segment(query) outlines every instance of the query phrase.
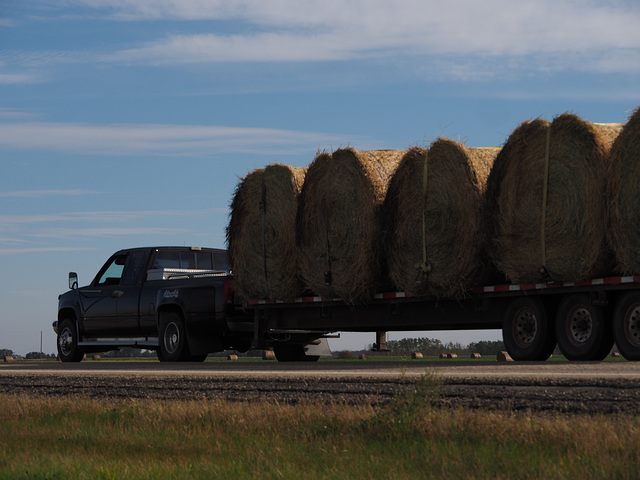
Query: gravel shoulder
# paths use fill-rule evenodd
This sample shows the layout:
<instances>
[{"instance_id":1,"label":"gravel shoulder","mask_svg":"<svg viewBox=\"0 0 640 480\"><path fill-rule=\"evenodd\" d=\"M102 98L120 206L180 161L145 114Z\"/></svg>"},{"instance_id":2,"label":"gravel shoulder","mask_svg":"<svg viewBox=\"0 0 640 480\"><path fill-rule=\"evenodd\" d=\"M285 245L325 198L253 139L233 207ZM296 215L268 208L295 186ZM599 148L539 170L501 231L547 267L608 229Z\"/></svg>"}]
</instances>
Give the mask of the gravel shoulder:
<instances>
[{"instance_id":1,"label":"gravel shoulder","mask_svg":"<svg viewBox=\"0 0 640 480\"><path fill-rule=\"evenodd\" d=\"M617 367L603 364L577 365L575 376L548 365L524 365L517 369L512 368L499 370L481 367L451 367L390 370L384 366L349 369L322 366L304 367L271 364L255 372L249 367L207 367L208 364L174 368L168 371L153 364L109 366L85 364L75 369L57 365L51 368L0 368L0 393L32 396L78 396L99 399L134 399L179 400L214 399L249 402L263 400L291 403L310 401L386 405L408 389L413 390L431 382L442 383L434 403L441 408L497 409L519 412L549 412L595 414L640 414L640 372L635 364L624 363Z\"/></svg>"}]
</instances>

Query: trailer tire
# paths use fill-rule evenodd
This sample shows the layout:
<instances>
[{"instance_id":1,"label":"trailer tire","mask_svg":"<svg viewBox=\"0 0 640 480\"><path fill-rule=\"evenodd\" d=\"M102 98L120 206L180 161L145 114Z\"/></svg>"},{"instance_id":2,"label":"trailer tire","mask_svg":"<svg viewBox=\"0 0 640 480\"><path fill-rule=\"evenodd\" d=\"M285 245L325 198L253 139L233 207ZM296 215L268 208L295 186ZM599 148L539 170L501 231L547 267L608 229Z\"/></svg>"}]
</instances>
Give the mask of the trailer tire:
<instances>
[{"instance_id":1,"label":"trailer tire","mask_svg":"<svg viewBox=\"0 0 640 480\"><path fill-rule=\"evenodd\" d=\"M286 344L284 345L275 344L274 347L274 353L278 362L315 362L319 360L319 356L306 355L305 346L297 344L291 345Z\"/></svg>"},{"instance_id":2,"label":"trailer tire","mask_svg":"<svg viewBox=\"0 0 640 480\"><path fill-rule=\"evenodd\" d=\"M509 305L503 317L503 341L510 356L516 361L543 361L549 358L555 348L556 343L555 332L551 323L544 304L539 298L528 297L514 299Z\"/></svg>"},{"instance_id":3,"label":"trailer tire","mask_svg":"<svg viewBox=\"0 0 640 480\"><path fill-rule=\"evenodd\" d=\"M640 360L640 293L634 292L630 292L620 297L615 307L613 315L613 334L616 346L624 358L630 361L636 361Z\"/></svg>"},{"instance_id":4,"label":"trailer tire","mask_svg":"<svg viewBox=\"0 0 640 480\"><path fill-rule=\"evenodd\" d=\"M62 362L81 362L85 354L78 348L78 334L76 324L76 322L70 319L63 319L58 326L57 344L58 356Z\"/></svg>"},{"instance_id":5,"label":"trailer tire","mask_svg":"<svg viewBox=\"0 0 640 480\"><path fill-rule=\"evenodd\" d=\"M159 322L159 343L157 352L158 358L161 362L174 362L183 361L189 357L189 352L187 346L184 324L180 315L174 312L161 312Z\"/></svg>"},{"instance_id":6,"label":"trailer tire","mask_svg":"<svg viewBox=\"0 0 640 480\"><path fill-rule=\"evenodd\" d=\"M565 297L561 302L558 309L556 320L556 335L559 348L567 359L576 361L601 360L605 358L613 346L613 334L610 323L607 321L602 307L593 305L589 296L585 294L573 294Z\"/></svg>"}]
</instances>

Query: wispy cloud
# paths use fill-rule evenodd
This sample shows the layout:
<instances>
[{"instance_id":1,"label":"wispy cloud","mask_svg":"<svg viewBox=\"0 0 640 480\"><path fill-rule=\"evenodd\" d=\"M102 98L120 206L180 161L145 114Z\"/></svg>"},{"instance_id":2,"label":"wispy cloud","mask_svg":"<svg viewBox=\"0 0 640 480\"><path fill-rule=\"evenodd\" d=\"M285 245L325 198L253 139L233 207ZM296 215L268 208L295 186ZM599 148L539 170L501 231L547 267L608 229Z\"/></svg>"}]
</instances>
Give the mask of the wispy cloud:
<instances>
[{"instance_id":1,"label":"wispy cloud","mask_svg":"<svg viewBox=\"0 0 640 480\"><path fill-rule=\"evenodd\" d=\"M348 144L358 140L366 141L366 139L343 135L263 128L185 125L99 125L68 123L52 123L24 122L26 123L0 123L0 148L17 149L39 149L88 154L131 155L169 155L210 156L215 153L292 154L313 150L328 144Z\"/></svg>"},{"instance_id":2,"label":"wispy cloud","mask_svg":"<svg viewBox=\"0 0 640 480\"><path fill-rule=\"evenodd\" d=\"M85 228L58 228L54 227L41 230L30 234L30 238L66 239L70 238L85 237L99 238L146 235L151 236L168 235L181 232L181 229L175 228L145 227L147 228L135 227L121 227L115 226L113 227Z\"/></svg>"},{"instance_id":3,"label":"wispy cloud","mask_svg":"<svg viewBox=\"0 0 640 480\"><path fill-rule=\"evenodd\" d=\"M70 189L68 190L28 190L20 191L0 192L0 198L37 198L57 196L71 196L92 195L102 193L88 190L76 189Z\"/></svg>"},{"instance_id":4,"label":"wispy cloud","mask_svg":"<svg viewBox=\"0 0 640 480\"><path fill-rule=\"evenodd\" d=\"M0 248L0 255L9 255L29 253L36 253L59 252L69 252L86 251L99 250L95 248L83 247L27 247L25 248Z\"/></svg>"},{"instance_id":5,"label":"wispy cloud","mask_svg":"<svg viewBox=\"0 0 640 480\"><path fill-rule=\"evenodd\" d=\"M56 245L61 240L68 242L79 239L84 243L92 239L123 237L139 237L160 238L182 234L190 234L177 222L187 217L205 217L222 212L227 213L228 209L214 208L201 210L160 210L138 211L103 211L69 212L28 215L0 215L0 254L76 250L70 247Z\"/></svg>"},{"instance_id":6,"label":"wispy cloud","mask_svg":"<svg viewBox=\"0 0 640 480\"><path fill-rule=\"evenodd\" d=\"M640 16L640 4L632 1L609 2L605 5L596 1L576 2L572 0L489 0L481 2L474 0L400 0L393 2L378 0L281 0L269 3L259 0L214 1L188 0L123 0L112 2L97 0L75 0L66 2L105 12L116 20L214 20L226 22L225 34L211 31L190 35L173 35L120 51L108 57L112 61L132 61L158 64L232 62L278 62L341 61L374 57L396 57L445 56L499 58L526 57L533 69L545 64L558 68L640 71L640 31L637 27ZM612 52L623 51L627 62L605 62ZM545 56L559 57L560 61L551 61Z\"/></svg>"},{"instance_id":7,"label":"wispy cloud","mask_svg":"<svg viewBox=\"0 0 640 480\"><path fill-rule=\"evenodd\" d=\"M76 223L87 223L92 222L106 224L108 223L123 224L151 219L164 219L176 217L199 216L221 211L227 211L227 209L208 209L204 210L157 210L135 211L111 211L67 212L45 214L25 215L0 215L0 231L14 227L17 225L50 223L53 224L65 223L69 224Z\"/></svg>"},{"instance_id":8,"label":"wispy cloud","mask_svg":"<svg viewBox=\"0 0 640 480\"><path fill-rule=\"evenodd\" d=\"M41 81L39 77L35 75L31 74L14 74L0 73L0 84L29 84L38 83Z\"/></svg>"}]
</instances>

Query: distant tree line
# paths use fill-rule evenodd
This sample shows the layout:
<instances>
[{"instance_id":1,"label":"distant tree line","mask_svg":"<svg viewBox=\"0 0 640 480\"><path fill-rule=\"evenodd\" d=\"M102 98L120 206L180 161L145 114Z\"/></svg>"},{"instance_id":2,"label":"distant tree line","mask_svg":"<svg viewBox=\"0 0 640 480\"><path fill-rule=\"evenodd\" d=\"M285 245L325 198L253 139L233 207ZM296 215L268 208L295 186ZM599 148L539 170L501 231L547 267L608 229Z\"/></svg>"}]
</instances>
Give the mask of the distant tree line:
<instances>
[{"instance_id":1,"label":"distant tree line","mask_svg":"<svg viewBox=\"0 0 640 480\"><path fill-rule=\"evenodd\" d=\"M438 339L424 338L405 338L400 340L387 340L387 348L391 354L404 356L409 355L414 352L419 352L426 356L437 356L443 353L456 353L460 355L475 353L479 353L482 355L495 355L501 351L505 350L503 341L485 341L473 342L465 346L457 342L452 342L444 343Z\"/></svg>"}]
</instances>

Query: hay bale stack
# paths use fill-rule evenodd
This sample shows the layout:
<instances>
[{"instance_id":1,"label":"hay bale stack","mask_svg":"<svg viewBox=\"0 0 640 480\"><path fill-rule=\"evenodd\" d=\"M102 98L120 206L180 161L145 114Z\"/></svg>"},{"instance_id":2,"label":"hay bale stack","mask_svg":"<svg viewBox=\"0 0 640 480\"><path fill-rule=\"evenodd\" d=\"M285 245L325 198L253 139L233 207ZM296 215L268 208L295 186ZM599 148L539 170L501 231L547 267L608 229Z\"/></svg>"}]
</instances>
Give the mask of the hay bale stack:
<instances>
[{"instance_id":1,"label":"hay bale stack","mask_svg":"<svg viewBox=\"0 0 640 480\"><path fill-rule=\"evenodd\" d=\"M227 230L228 258L234 276L235 292L246 299L292 299L301 294L302 285L296 260L295 229L298 196L302 187L306 169L277 164L272 164L263 169L257 169L248 174L238 185L232 201L230 221Z\"/></svg>"},{"instance_id":2,"label":"hay bale stack","mask_svg":"<svg viewBox=\"0 0 640 480\"><path fill-rule=\"evenodd\" d=\"M470 286L482 266L481 255L482 196L491 166L500 148L468 148L457 142L442 138L432 143L429 150L416 147L408 151L391 180L383 208L384 234L384 250L390 278L395 288L413 295L426 295L436 297L461 297Z\"/></svg>"},{"instance_id":3,"label":"hay bale stack","mask_svg":"<svg viewBox=\"0 0 640 480\"><path fill-rule=\"evenodd\" d=\"M380 274L381 233L379 211L385 195L388 181L405 152L397 150L362 151L347 148L337 150L333 154L319 153L309 167L299 199L299 206L296 228L300 270L306 287L315 294L325 297L339 297L348 302L356 302L369 299L375 292Z\"/></svg>"},{"instance_id":4,"label":"hay bale stack","mask_svg":"<svg viewBox=\"0 0 640 480\"><path fill-rule=\"evenodd\" d=\"M609 176L608 195L610 202L610 240L617 262L617 269L620 273L640 275L640 107L634 113L622 130L611 149L610 160L611 171Z\"/></svg>"},{"instance_id":5,"label":"hay bale stack","mask_svg":"<svg viewBox=\"0 0 640 480\"><path fill-rule=\"evenodd\" d=\"M620 131L617 127L589 123L572 114L563 114L550 123L541 119L523 122L510 136L497 158L487 181L485 218L489 253L495 264L513 283L528 283L550 281L577 281L604 274L612 267L607 245L607 224L604 198L609 148Z\"/></svg>"}]
</instances>

